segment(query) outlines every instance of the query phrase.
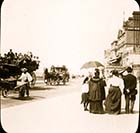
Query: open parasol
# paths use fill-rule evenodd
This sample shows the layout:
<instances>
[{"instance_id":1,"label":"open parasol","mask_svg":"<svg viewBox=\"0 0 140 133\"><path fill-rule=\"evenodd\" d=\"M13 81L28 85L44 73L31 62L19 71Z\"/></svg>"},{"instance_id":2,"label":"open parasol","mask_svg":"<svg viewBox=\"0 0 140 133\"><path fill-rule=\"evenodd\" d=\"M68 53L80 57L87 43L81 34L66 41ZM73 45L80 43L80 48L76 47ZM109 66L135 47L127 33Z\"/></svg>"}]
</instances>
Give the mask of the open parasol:
<instances>
[{"instance_id":1,"label":"open parasol","mask_svg":"<svg viewBox=\"0 0 140 133\"><path fill-rule=\"evenodd\" d=\"M84 65L83 63L83 66L80 68L83 69L86 68L84 69L93 68L104 67L104 65L97 61L90 61L88 63L87 61Z\"/></svg>"}]
</instances>

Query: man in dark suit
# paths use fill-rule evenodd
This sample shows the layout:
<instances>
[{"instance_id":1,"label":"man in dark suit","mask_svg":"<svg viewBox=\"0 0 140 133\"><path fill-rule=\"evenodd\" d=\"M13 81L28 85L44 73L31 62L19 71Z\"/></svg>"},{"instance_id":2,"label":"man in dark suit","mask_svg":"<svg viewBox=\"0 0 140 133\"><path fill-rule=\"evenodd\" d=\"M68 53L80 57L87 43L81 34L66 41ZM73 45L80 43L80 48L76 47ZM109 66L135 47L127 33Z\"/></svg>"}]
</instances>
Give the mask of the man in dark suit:
<instances>
[{"instance_id":1,"label":"man in dark suit","mask_svg":"<svg viewBox=\"0 0 140 133\"><path fill-rule=\"evenodd\" d=\"M124 81L124 85L125 85L124 89L125 101L126 102L125 105L125 109L126 113L133 113L134 104L136 99L137 89L136 91L137 81L136 77L132 74L133 69L130 67L129 66L126 70L127 73L128 74L123 77Z\"/></svg>"}]
</instances>

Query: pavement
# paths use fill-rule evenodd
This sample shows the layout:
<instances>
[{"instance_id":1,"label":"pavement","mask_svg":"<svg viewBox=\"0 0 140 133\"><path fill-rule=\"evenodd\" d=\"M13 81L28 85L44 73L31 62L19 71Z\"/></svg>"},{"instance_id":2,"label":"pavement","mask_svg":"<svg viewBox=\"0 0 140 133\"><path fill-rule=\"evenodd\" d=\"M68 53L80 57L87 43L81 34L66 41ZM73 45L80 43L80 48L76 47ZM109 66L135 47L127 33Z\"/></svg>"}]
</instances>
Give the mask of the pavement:
<instances>
[{"instance_id":1,"label":"pavement","mask_svg":"<svg viewBox=\"0 0 140 133\"><path fill-rule=\"evenodd\" d=\"M127 114L123 113L119 115L99 114L92 114L87 111L83 111L83 105L80 104L81 92L79 91L74 91L69 93L64 93L64 95L60 95L46 99L41 100L32 102L27 104L20 105L12 107L4 108L1 111L1 122L4 130L9 133L135 133L137 129L138 125L139 111L139 101L138 97L134 108L135 111L134 114ZM122 105L122 112L124 111L124 107ZM124 106L124 101L123 104Z\"/></svg>"}]
</instances>

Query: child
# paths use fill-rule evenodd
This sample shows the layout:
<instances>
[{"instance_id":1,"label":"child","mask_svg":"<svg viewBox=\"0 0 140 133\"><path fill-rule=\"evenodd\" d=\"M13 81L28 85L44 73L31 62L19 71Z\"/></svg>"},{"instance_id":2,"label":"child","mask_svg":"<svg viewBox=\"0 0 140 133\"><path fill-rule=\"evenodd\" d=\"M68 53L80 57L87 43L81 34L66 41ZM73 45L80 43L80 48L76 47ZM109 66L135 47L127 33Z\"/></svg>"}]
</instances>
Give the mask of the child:
<instances>
[{"instance_id":1,"label":"child","mask_svg":"<svg viewBox=\"0 0 140 133\"><path fill-rule=\"evenodd\" d=\"M87 77L86 77L83 82L82 86L82 90L81 101L81 105L83 102L84 108L84 110L87 111L88 109L87 110L88 102L88 93L89 89L88 82L89 78Z\"/></svg>"}]
</instances>

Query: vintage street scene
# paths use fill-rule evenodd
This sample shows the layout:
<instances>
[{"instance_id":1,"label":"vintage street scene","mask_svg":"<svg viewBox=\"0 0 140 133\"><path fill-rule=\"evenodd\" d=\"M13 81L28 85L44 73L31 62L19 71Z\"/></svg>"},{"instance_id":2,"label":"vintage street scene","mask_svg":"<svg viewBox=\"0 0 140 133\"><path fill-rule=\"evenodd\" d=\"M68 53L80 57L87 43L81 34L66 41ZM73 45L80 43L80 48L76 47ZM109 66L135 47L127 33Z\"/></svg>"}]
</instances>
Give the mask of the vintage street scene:
<instances>
[{"instance_id":1,"label":"vintage street scene","mask_svg":"<svg viewBox=\"0 0 140 133\"><path fill-rule=\"evenodd\" d=\"M4 0L1 7L1 33L0 56L0 87L1 109L1 121L2 133L137 133L139 124L139 107L140 85L140 8L135 0L117 0L113 1L109 0L104 1L98 0L89 0L85 1L73 0L22 0Z\"/></svg>"}]
</instances>

